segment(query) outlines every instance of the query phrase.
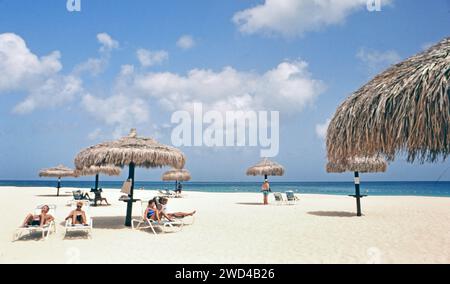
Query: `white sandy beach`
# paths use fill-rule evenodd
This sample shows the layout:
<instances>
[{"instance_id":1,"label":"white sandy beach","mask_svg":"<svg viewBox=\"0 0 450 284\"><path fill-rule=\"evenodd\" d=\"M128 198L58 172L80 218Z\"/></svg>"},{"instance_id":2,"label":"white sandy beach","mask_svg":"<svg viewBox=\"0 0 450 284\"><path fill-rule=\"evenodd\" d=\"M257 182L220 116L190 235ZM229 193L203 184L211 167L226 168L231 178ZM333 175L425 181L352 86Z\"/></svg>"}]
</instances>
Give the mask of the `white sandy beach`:
<instances>
[{"instance_id":1,"label":"white sandy beach","mask_svg":"<svg viewBox=\"0 0 450 284\"><path fill-rule=\"evenodd\" d=\"M181 199L170 199L169 204L171 211L182 211L197 210L195 224L183 227L182 232L154 235L149 231L134 231L123 226L126 204L117 200L121 193L117 190L105 190L104 194L113 206L90 208L94 219L93 239L88 239L80 236L63 240L62 222L69 210L65 203L72 197L54 197L56 190L52 188L26 188L0 187L0 215L2 219L0 229L0 263L450 263L450 198L410 197L368 197L363 200L364 218L354 217L355 203L353 198L341 196L303 195L298 204L293 206L262 206L256 204L262 200L261 194L243 193L212 193L186 192L187 196ZM45 241L29 239L12 242L13 232L27 214L38 204L57 204L57 233ZM151 191L136 191L136 198L148 198L156 194ZM140 215L140 203L134 207L134 215ZM70 192L70 188L63 188L61 193Z\"/></svg>"}]
</instances>

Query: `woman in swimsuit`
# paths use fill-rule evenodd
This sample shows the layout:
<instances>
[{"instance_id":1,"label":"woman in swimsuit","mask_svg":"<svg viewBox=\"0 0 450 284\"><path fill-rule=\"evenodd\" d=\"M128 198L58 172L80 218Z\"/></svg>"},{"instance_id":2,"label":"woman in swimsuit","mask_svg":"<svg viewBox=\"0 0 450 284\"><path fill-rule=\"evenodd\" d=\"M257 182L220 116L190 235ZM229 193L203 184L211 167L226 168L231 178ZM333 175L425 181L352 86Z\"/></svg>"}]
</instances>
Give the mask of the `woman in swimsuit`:
<instances>
[{"instance_id":1,"label":"woman in swimsuit","mask_svg":"<svg viewBox=\"0 0 450 284\"><path fill-rule=\"evenodd\" d=\"M72 225L87 225L87 220L85 212L82 210L83 204L83 202L78 202L77 204L77 208L71 212L67 218L65 219L66 221L71 219L72 221Z\"/></svg>"},{"instance_id":2,"label":"woman in swimsuit","mask_svg":"<svg viewBox=\"0 0 450 284\"><path fill-rule=\"evenodd\" d=\"M54 220L54 217L48 213L50 209L49 206L45 205L41 207L41 214L38 215L28 214L24 221L21 227L38 226L43 227Z\"/></svg>"},{"instance_id":3,"label":"woman in swimsuit","mask_svg":"<svg viewBox=\"0 0 450 284\"><path fill-rule=\"evenodd\" d=\"M154 201L153 199L148 202L148 205L145 211L144 216L145 219L150 219L155 221L160 222L160 217L158 208L157 208L155 200Z\"/></svg>"},{"instance_id":4,"label":"woman in swimsuit","mask_svg":"<svg viewBox=\"0 0 450 284\"><path fill-rule=\"evenodd\" d=\"M269 180L265 180L261 188L261 190L263 194L263 201L264 205L268 205L268 197L270 193L270 185L268 181Z\"/></svg>"},{"instance_id":5,"label":"woman in swimsuit","mask_svg":"<svg viewBox=\"0 0 450 284\"><path fill-rule=\"evenodd\" d=\"M173 221L174 218L183 218L189 216L193 216L196 212L195 210L191 212L187 213L185 212L181 212L167 213L167 208L168 198L162 197L160 199L159 197L160 208L160 212L162 216L163 216L170 221Z\"/></svg>"}]
</instances>

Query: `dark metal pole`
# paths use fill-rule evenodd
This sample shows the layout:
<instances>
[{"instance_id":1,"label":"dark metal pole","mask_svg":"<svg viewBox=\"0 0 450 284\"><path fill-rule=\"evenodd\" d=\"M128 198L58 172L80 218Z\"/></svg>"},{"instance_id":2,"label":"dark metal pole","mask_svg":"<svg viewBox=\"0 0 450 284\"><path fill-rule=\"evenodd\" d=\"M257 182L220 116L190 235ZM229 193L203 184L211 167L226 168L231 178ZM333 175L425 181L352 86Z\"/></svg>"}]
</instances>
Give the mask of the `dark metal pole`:
<instances>
[{"instance_id":1,"label":"dark metal pole","mask_svg":"<svg viewBox=\"0 0 450 284\"><path fill-rule=\"evenodd\" d=\"M178 188L178 181L175 181L175 192Z\"/></svg>"},{"instance_id":2,"label":"dark metal pole","mask_svg":"<svg viewBox=\"0 0 450 284\"><path fill-rule=\"evenodd\" d=\"M265 180L269 179L268 178L267 174L266 176L265 174Z\"/></svg>"},{"instance_id":3,"label":"dark metal pole","mask_svg":"<svg viewBox=\"0 0 450 284\"><path fill-rule=\"evenodd\" d=\"M355 186L355 196L357 204L357 216L360 217L362 216L361 208L361 204L360 199L361 199L360 188L360 181L359 172L356 171L354 174L355 178L355 182L354 180Z\"/></svg>"},{"instance_id":4,"label":"dark metal pole","mask_svg":"<svg viewBox=\"0 0 450 284\"><path fill-rule=\"evenodd\" d=\"M61 179L62 178L58 177L57 190L57 195L59 198L61 183Z\"/></svg>"},{"instance_id":5,"label":"dark metal pole","mask_svg":"<svg viewBox=\"0 0 450 284\"><path fill-rule=\"evenodd\" d=\"M99 174L96 174L95 181L95 191L97 191L99 187Z\"/></svg>"},{"instance_id":6,"label":"dark metal pole","mask_svg":"<svg viewBox=\"0 0 450 284\"><path fill-rule=\"evenodd\" d=\"M135 170L135 165L134 163L130 163L129 168L129 175L128 179L131 179L131 186L128 203L127 204L127 213L126 217L125 226L130 227L131 227L132 215L133 197L134 184Z\"/></svg>"}]
</instances>

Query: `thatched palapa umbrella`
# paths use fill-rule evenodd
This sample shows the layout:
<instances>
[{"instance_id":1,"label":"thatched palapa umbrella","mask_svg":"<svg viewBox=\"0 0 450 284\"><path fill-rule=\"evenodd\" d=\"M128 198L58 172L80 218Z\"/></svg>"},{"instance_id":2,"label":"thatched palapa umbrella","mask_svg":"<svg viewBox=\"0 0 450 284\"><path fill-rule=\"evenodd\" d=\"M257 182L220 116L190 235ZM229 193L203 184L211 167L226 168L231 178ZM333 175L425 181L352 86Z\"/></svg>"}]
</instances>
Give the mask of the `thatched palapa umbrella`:
<instances>
[{"instance_id":1,"label":"thatched palapa umbrella","mask_svg":"<svg viewBox=\"0 0 450 284\"><path fill-rule=\"evenodd\" d=\"M405 151L408 155L408 161L433 162L447 158L450 152L450 38L447 38L425 51L387 69L357 91L344 102L338 109L328 128L327 139L328 160L334 162L357 156L384 156L390 161L394 160L397 153Z\"/></svg>"},{"instance_id":2,"label":"thatched palapa umbrella","mask_svg":"<svg viewBox=\"0 0 450 284\"><path fill-rule=\"evenodd\" d=\"M93 166L79 170L80 169L76 169L75 172L78 176L94 176L95 174L95 187L92 189L94 193L95 192L99 190L99 175L102 174L110 176L116 176L120 175L121 171L121 168L116 166L111 165L108 165L104 166Z\"/></svg>"},{"instance_id":3,"label":"thatched palapa umbrella","mask_svg":"<svg viewBox=\"0 0 450 284\"><path fill-rule=\"evenodd\" d=\"M39 177L54 177L58 178L57 187L57 196L59 196L59 194L61 186L61 178L64 177L77 177L77 174L71 169L62 165L58 165L57 167L42 169L39 173Z\"/></svg>"},{"instance_id":4,"label":"thatched palapa umbrella","mask_svg":"<svg viewBox=\"0 0 450 284\"><path fill-rule=\"evenodd\" d=\"M129 136L114 141L102 143L83 150L75 157L75 164L78 169L87 168L93 166L97 166L114 165L120 167L129 166L129 180L131 180L131 187L129 197L127 203L127 211L125 225L131 226L132 205L136 200L133 199L134 182L135 182L135 167L155 168L157 167L170 166L176 168L183 168L186 159L183 153L176 148L161 144L155 140L150 138L138 137L135 129L132 129Z\"/></svg>"},{"instance_id":5,"label":"thatched palapa umbrella","mask_svg":"<svg viewBox=\"0 0 450 284\"><path fill-rule=\"evenodd\" d=\"M166 172L162 175L162 180L165 181L175 181L175 189L177 189L178 183L179 182L183 181L187 181L191 180L191 175L189 171L185 169L173 169Z\"/></svg>"},{"instance_id":6,"label":"thatched palapa umbrella","mask_svg":"<svg viewBox=\"0 0 450 284\"><path fill-rule=\"evenodd\" d=\"M283 176L285 171L283 166L266 158L263 158L259 163L252 167L248 168L246 174L249 176L264 176L266 181L268 177L269 176Z\"/></svg>"},{"instance_id":7,"label":"thatched palapa umbrella","mask_svg":"<svg viewBox=\"0 0 450 284\"><path fill-rule=\"evenodd\" d=\"M355 157L357 158L348 159L342 163L329 162L326 167L327 173L341 173L349 171L354 173L355 195L350 195L356 199L357 205L357 216L362 216L361 205L360 199L366 196L360 194L360 179L359 172L366 173L385 172L387 168L387 162L383 159L379 157Z\"/></svg>"}]
</instances>

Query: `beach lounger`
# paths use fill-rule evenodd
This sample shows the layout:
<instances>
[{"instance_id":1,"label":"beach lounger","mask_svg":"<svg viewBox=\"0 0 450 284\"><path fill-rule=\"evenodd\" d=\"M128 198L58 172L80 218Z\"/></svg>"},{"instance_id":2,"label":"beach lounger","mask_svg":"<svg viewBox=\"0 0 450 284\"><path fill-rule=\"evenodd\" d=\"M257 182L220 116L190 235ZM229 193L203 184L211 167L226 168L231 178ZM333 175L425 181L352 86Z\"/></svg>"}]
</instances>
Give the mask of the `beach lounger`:
<instances>
[{"instance_id":1,"label":"beach lounger","mask_svg":"<svg viewBox=\"0 0 450 284\"><path fill-rule=\"evenodd\" d=\"M278 192L276 192L274 193L275 203L277 205L282 205L286 204L286 201L284 199L282 194Z\"/></svg>"},{"instance_id":2,"label":"beach lounger","mask_svg":"<svg viewBox=\"0 0 450 284\"><path fill-rule=\"evenodd\" d=\"M93 219L91 218L90 211L90 202L88 201L82 201L83 203L83 209L85 212L88 223L87 225L72 225L72 219L66 220L64 237L70 232L85 232L87 233L89 238L93 237L92 236L93 224ZM72 206L71 210L74 210L75 208L76 207Z\"/></svg>"},{"instance_id":3,"label":"beach lounger","mask_svg":"<svg viewBox=\"0 0 450 284\"><path fill-rule=\"evenodd\" d=\"M87 200L91 202L92 201L94 200L90 199L92 198L86 197L86 193L81 191L82 190L74 190L76 191L72 191L73 199L68 201L67 204L69 206L70 206L74 203L79 202L77 201L82 201Z\"/></svg>"},{"instance_id":4,"label":"beach lounger","mask_svg":"<svg viewBox=\"0 0 450 284\"><path fill-rule=\"evenodd\" d=\"M170 190L166 190L168 189L164 190L158 190L158 191L160 195L161 196L169 198L173 198L178 196L176 195L178 194L170 192Z\"/></svg>"},{"instance_id":5,"label":"beach lounger","mask_svg":"<svg viewBox=\"0 0 450 284\"><path fill-rule=\"evenodd\" d=\"M297 196L296 197L293 191L286 191L287 203L287 204L291 205L295 205L299 199Z\"/></svg>"},{"instance_id":6,"label":"beach lounger","mask_svg":"<svg viewBox=\"0 0 450 284\"><path fill-rule=\"evenodd\" d=\"M25 234L30 235L31 235L35 233L41 233L42 235L41 239L44 240L48 239L49 235L56 232L56 225L55 221L53 221L43 227L38 226L33 226L21 227L17 229L16 230L13 236L13 241L16 241L23 237ZM49 210L48 214L53 215L51 216L55 217L56 205L48 205L49 209ZM41 205L36 207L34 214L37 215L41 214L41 208L45 205Z\"/></svg>"},{"instance_id":7,"label":"beach lounger","mask_svg":"<svg viewBox=\"0 0 450 284\"><path fill-rule=\"evenodd\" d=\"M161 222L158 222L151 219L146 218L146 216L144 216L146 208L148 201L141 201L141 210L142 214L140 219L133 219L132 222L132 229L135 230L142 230L151 229L154 234L157 235L155 228L159 228L162 232L166 233L167 232L171 232L180 231L185 223L179 222L171 222L166 220L166 221L161 220Z\"/></svg>"}]
</instances>

